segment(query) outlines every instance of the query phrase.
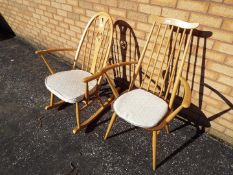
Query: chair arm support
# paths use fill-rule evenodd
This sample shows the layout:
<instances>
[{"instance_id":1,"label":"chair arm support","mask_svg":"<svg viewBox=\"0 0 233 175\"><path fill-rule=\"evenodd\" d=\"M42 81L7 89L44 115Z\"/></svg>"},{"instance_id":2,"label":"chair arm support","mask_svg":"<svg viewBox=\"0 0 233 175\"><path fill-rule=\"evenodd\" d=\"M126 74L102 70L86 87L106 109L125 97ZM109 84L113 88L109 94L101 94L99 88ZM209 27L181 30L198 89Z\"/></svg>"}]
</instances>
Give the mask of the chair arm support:
<instances>
[{"instance_id":1,"label":"chair arm support","mask_svg":"<svg viewBox=\"0 0 233 175\"><path fill-rule=\"evenodd\" d=\"M181 84L184 88L184 95L182 103L172 112L167 116L165 121L167 122L165 123L169 123L183 108L188 108L190 106L191 102L191 90L188 83L187 82L183 77L180 77Z\"/></svg>"},{"instance_id":2,"label":"chair arm support","mask_svg":"<svg viewBox=\"0 0 233 175\"><path fill-rule=\"evenodd\" d=\"M73 48L56 48L54 49L40 50L35 51L35 54L41 55L54 52L63 51L74 51L77 49Z\"/></svg>"},{"instance_id":3,"label":"chair arm support","mask_svg":"<svg viewBox=\"0 0 233 175\"><path fill-rule=\"evenodd\" d=\"M180 77L181 84L184 88L184 95L183 100L181 105L183 106L181 107L188 108L190 106L191 102L191 90L189 85L187 81L182 77Z\"/></svg>"}]
</instances>

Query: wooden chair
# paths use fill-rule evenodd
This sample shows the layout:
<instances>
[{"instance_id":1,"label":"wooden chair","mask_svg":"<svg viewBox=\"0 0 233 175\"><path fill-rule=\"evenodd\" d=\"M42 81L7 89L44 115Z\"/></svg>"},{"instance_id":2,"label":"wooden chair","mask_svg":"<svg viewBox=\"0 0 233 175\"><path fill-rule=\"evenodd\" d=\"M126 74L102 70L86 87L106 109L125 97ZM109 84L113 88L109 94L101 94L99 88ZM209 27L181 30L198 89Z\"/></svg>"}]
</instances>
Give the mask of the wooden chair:
<instances>
[{"instance_id":1,"label":"wooden chair","mask_svg":"<svg viewBox=\"0 0 233 175\"><path fill-rule=\"evenodd\" d=\"M191 101L191 91L189 86L185 79L182 77L182 73L192 34L194 28L198 27L199 23L190 23L175 19L159 17L155 17L155 21L149 35L139 60L128 91L124 93L120 97L114 86L113 82L110 78L107 72L112 69L121 66L136 64L136 62L128 62L107 66L102 70L102 74L105 75L116 99L112 105L114 111L107 129L104 139L108 139L107 138L117 115L126 121L136 126L144 128L147 130L152 132L152 160L153 170L156 170L156 144L158 131L164 128L168 129L168 125L177 114L184 108L189 108ZM178 107L174 108L174 102L178 92L183 92L183 98L182 102Z\"/></svg>"},{"instance_id":2,"label":"wooden chair","mask_svg":"<svg viewBox=\"0 0 233 175\"><path fill-rule=\"evenodd\" d=\"M50 104L44 108L48 110L59 106L65 103L69 103L76 104L76 118L77 126L73 129L73 133L75 133L87 125L91 122L110 104L114 97L109 98L105 103L100 99L98 91L101 80L101 76L94 76L99 75L98 71L104 67L107 63L112 41L113 29L113 25L111 17L107 13L101 12L93 16L88 23L84 31L78 46L74 60L72 70L55 73L54 69L50 65L45 57L45 54L51 53L59 51L74 51L77 49L69 48L55 49L41 50L36 52L43 60L49 70L51 75L47 76L45 80L45 84L50 93L51 91ZM101 104L101 108L96 111L92 116L81 123L80 118L80 111L85 108L91 103L90 96L96 97L100 104ZM61 99L62 101L54 102L54 95ZM84 102L84 106L80 109L80 102ZM92 77L91 81L88 77Z\"/></svg>"}]
</instances>

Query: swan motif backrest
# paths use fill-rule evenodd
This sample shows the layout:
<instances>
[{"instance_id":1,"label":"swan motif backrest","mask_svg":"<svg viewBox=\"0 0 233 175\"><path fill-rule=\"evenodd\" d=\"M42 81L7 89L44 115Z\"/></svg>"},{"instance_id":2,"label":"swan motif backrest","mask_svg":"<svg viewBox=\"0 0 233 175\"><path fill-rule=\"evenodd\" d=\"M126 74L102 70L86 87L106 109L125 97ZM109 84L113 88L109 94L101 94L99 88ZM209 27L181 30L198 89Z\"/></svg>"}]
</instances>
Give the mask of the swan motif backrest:
<instances>
[{"instance_id":1,"label":"swan motif backrest","mask_svg":"<svg viewBox=\"0 0 233 175\"><path fill-rule=\"evenodd\" d=\"M87 25L85 29L81 38L80 43L76 52L75 58L74 61L73 68L76 68L76 66L83 70L87 71L93 74L104 67L105 66L107 62L112 41L113 25L111 17L106 13L105 12L101 12L93 16Z\"/></svg>"}]
</instances>

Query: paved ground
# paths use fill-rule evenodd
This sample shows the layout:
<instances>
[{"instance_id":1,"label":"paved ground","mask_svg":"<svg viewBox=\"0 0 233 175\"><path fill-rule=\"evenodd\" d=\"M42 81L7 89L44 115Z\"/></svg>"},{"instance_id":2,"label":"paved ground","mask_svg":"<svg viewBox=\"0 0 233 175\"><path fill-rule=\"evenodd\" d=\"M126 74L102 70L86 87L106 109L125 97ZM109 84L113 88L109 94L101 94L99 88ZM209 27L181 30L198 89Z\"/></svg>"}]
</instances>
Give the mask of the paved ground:
<instances>
[{"instance_id":1,"label":"paved ground","mask_svg":"<svg viewBox=\"0 0 233 175\"><path fill-rule=\"evenodd\" d=\"M0 138L0 175L27 174L41 174L46 175L59 174L63 175L86 174L118 174L116 175L125 174L155 174L159 175L178 174L214 174L219 175L232 174L233 170L233 149L229 146L214 139L205 134L196 131L194 127L185 125L180 121L176 120L172 123L171 130L173 130L172 134L161 133L158 142L158 167L155 173L151 167L151 135L146 131L136 128L127 124L123 120L118 120L114 126L111 139L103 142L103 135L106 129L110 115L110 111L104 114L98 122L75 135L71 134L71 129L75 125L74 106L69 106L64 109L47 111L44 110L44 105L49 102L49 94L44 85L44 79L48 72L40 59L34 55L34 48L16 38L5 40L0 42ZM65 70L70 67L64 62L54 57L50 56L52 64L59 70ZM88 116L96 109L96 105L94 105L82 114L82 116ZM44 116L42 126L40 129L38 119Z\"/></svg>"}]
</instances>

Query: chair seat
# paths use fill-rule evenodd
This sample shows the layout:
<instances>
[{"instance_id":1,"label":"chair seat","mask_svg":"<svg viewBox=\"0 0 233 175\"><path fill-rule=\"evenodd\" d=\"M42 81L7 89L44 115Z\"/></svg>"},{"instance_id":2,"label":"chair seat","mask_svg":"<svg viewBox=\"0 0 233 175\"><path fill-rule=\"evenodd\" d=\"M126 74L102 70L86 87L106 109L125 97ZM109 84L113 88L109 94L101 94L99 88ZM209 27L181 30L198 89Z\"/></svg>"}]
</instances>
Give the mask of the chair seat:
<instances>
[{"instance_id":1,"label":"chair seat","mask_svg":"<svg viewBox=\"0 0 233 175\"><path fill-rule=\"evenodd\" d=\"M93 75L91 73L81 70L71 70L69 71L65 71L59 72L49 76L45 78L45 84L48 90L62 100L69 103L75 103L83 99L86 89L86 83L82 82L83 78ZM89 92L92 93L95 89L98 80L94 80L88 83L89 87Z\"/></svg>"},{"instance_id":2,"label":"chair seat","mask_svg":"<svg viewBox=\"0 0 233 175\"><path fill-rule=\"evenodd\" d=\"M145 128L150 128L157 125L160 121L166 114L168 110L168 104L162 99L151 93L141 89L136 89L131 91L124 94L117 98L113 105L114 110L119 117L136 126L142 127Z\"/></svg>"}]
</instances>

